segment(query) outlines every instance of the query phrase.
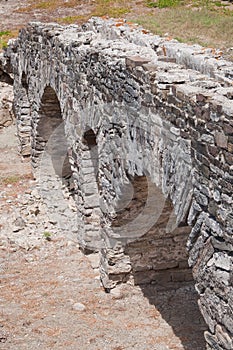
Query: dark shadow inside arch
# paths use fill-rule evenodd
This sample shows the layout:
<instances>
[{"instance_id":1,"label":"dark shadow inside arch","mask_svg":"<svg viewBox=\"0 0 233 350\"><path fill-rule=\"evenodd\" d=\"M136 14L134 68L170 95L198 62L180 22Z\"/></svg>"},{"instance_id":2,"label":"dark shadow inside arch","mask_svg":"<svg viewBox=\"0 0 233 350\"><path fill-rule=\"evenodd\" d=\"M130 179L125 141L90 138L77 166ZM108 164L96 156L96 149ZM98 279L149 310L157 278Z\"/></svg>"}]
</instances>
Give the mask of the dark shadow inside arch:
<instances>
[{"instance_id":1,"label":"dark shadow inside arch","mask_svg":"<svg viewBox=\"0 0 233 350\"><path fill-rule=\"evenodd\" d=\"M20 84L18 81L17 90L17 104L14 100L14 112L16 116L17 128L20 146L20 152L23 157L29 157L31 154L31 134L32 130L31 125L31 106L29 100L28 93L29 91L28 78L24 71L22 74Z\"/></svg>"},{"instance_id":2,"label":"dark shadow inside arch","mask_svg":"<svg viewBox=\"0 0 233 350\"><path fill-rule=\"evenodd\" d=\"M81 244L81 248L84 252L86 254L90 253L94 251L99 251L101 245L100 228L100 217L101 215L99 199L99 182L98 178L99 160L98 150L97 139L96 135L92 128L87 129L83 135L81 149L82 147L82 157L81 161L82 165L82 177L83 183L81 192L83 197L83 209L82 207L83 215L82 220L84 224L84 229L85 235L82 240Z\"/></svg>"},{"instance_id":3,"label":"dark shadow inside arch","mask_svg":"<svg viewBox=\"0 0 233 350\"><path fill-rule=\"evenodd\" d=\"M25 89L26 94L28 94L28 90L29 86L28 87L27 77L25 73L25 72L22 73L21 84L23 89Z\"/></svg>"},{"instance_id":4,"label":"dark shadow inside arch","mask_svg":"<svg viewBox=\"0 0 233 350\"><path fill-rule=\"evenodd\" d=\"M65 133L64 124L62 117L59 101L55 92L51 87L46 87L43 94L38 115L38 123L35 127L35 141L33 147L33 162L35 166L39 166L42 156L50 155L54 171L57 176L61 178L62 182L66 185L72 195L74 189L72 172L70 162L69 164L68 150L68 146Z\"/></svg>"},{"instance_id":5,"label":"dark shadow inside arch","mask_svg":"<svg viewBox=\"0 0 233 350\"><path fill-rule=\"evenodd\" d=\"M118 199L116 207L117 215L113 220L112 227L121 227L129 222L132 222L140 214L141 214L145 206L148 195L148 185L146 176L139 176L133 177L128 174L129 182L122 185L122 190L121 194Z\"/></svg>"},{"instance_id":6,"label":"dark shadow inside arch","mask_svg":"<svg viewBox=\"0 0 233 350\"><path fill-rule=\"evenodd\" d=\"M1 82L5 83L9 85L13 85L14 81L10 75L11 74L9 74L3 70L1 68L0 70L0 82Z\"/></svg>"},{"instance_id":7,"label":"dark shadow inside arch","mask_svg":"<svg viewBox=\"0 0 233 350\"><path fill-rule=\"evenodd\" d=\"M93 168L94 173L93 182L95 181L99 187L98 178L98 161L99 163L98 151L96 135L92 129L90 129L86 131L83 136L83 144L86 146L85 153L88 161L89 158L91 162L90 166L94 167ZM94 184L93 185L95 188Z\"/></svg>"},{"instance_id":8,"label":"dark shadow inside arch","mask_svg":"<svg viewBox=\"0 0 233 350\"><path fill-rule=\"evenodd\" d=\"M132 274L136 285L139 285L145 296L149 301L159 311L166 322L172 327L174 332L179 339L186 350L200 350L205 348L204 331L207 327L199 310L198 305L198 296L194 287L194 282L191 269L188 266L188 257L186 249L186 244L190 229L184 222L177 226L172 203L170 199L165 199L160 189L150 182L146 176L137 176L133 177L129 177L129 183L122 185L122 193L118 201L116 210L117 214L113 222L112 227L124 231L124 226L129 235L128 239L123 237L122 241L125 246L125 254L130 258L132 269ZM149 230L146 222L153 222L153 217L156 217L154 224L150 224ZM161 210L157 218L155 214L156 210ZM141 214L141 220L137 219Z\"/></svg>"}]
</instances>

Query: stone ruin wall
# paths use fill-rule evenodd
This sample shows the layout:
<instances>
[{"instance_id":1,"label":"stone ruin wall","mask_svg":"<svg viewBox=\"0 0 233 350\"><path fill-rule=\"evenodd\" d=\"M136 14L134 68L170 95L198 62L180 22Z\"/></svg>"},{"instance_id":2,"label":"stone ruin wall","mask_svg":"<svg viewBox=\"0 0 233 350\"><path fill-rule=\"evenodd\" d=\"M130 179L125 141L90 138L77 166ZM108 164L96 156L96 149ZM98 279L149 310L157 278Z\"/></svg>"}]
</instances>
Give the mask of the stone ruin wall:
<instances>
[{"instance_id":1,"label":"stone ruin wall","mask_svg":"<svg viewBox=\"0 0 233 350\"><path fill-rule=\"evenodd\" d=\"M138 284L188 281L194 278L199 297L199 307L209 328L205 335L208 349L233 349L233 294L232 277L233 265L232 214L233 152L233 65L219 58L217 51L166 40L120 21L93 19L81 27L75 26L64 27L54 24L31 23L10 46L1 61L1 70L14 75L15 105L22 155L31 155L35 173L45 152L49 155L58 174L63 178L72 179L72 193L77 204L78 240L84 251L101 251L101 278L105 289L112 288L118 283L132 280Z\"/></svg>"}]
</instances>

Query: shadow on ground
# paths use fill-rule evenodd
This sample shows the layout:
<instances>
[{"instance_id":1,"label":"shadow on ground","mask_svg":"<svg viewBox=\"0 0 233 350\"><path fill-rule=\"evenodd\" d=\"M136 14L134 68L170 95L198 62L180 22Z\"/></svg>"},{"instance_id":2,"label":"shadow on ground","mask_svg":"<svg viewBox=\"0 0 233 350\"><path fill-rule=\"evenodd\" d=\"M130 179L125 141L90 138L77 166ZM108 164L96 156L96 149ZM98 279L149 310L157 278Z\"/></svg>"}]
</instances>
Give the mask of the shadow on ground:
<instances>
[{"instance_id":1,"label":"shadow on ground","mask_svg":"<svg viewBox=\"0 0 233 350\"><path fill-rule=\"evenodd\" d=\"M155 308L161 313L162 317L172 328L175 334L180 340L185 350L200 350L205 349L204 331L208 329L201 314L197 304L198 297L194 287L194 283L188 282L190 283L175 284L159 286L147 285L140 286L144 295Z\"/></svg>"}]
</instances>

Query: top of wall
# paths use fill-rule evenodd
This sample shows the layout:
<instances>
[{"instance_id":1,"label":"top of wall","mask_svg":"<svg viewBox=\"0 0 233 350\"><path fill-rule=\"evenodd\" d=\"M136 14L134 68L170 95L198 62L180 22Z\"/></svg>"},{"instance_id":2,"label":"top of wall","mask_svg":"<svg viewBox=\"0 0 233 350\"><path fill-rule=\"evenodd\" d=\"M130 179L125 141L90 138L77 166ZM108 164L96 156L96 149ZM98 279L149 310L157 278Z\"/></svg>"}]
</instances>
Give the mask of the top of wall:
<instances>
[{"instance_id":1,"label":"top of wall","mask_svg":"<svg viewBox=\"0 0 233 350\"><path fill-rule=\"evenodd\" d=\"M19 35L18 39L10 41L9 46L4 55L0 60L0 72L11 73L16 61L17 53L21 52L19 59L24 56L24 42L37 42L38 48L45 41L51 46L55 46L67 53L67 58L77 61L82 60L82 51L85 58L87 52L99 53L112 63L121 61L126 67L137 75L136 70L142 70L142 76L156 72L156 80L160 85L171 84L176 84L183 94L190 98L198 93L202 93L217 104L221 104L227 115L232 119L233 113L233 63L222 59L220 51L202 47L198 45L191 45L180 43L176 40L170 40L154 35L135 24L128 23L123 20L92 18L85 24L81 26L76 25L62 26L55 23L49 23L31 22Z\"/></svg>"},{"instance_id":2,"label":"top of wall","mask_svg":"<svg viewBox=\"0 0 233 350\"><path fill-rule=\"evenodd\" d=\"M221 58L221 51L210 48L204 48L199 45L190 45L183 43L181 43L174 39L171 40L168 38L155 35L134 24L128 24L124 21L111 19L107 20L103 20L99 18L93 18L82 26L83 30L87 30L99 33L107 40L111 40L122 39L139 46L146 47L148 51L152 48L152 52L157 54L153 61L156 61L167 58L167 59L171 58L175 62L182 65L187 68L196 70L230 86L233 86L233 63L225 60Z\"/></svg>"},{"instance_id":3,"label":"top of wall","mask_svg":"<svg viewBox=\"0 0 233 350\"><path fill-rule=\"evenodd\" d=\"M147 58L153 63L160 61L171 62L176 63L183 66L183 68L195 70L212 78L218 81L225 86L233 86L233 62L227 61L221 58L221 51L210 48L204 48L199 45L190 45L178 42L177 40L155 35L135 24L128 23L124 20L108 19L103 19L94 17L85 24L81 26L76 25L72 25L64 27L55 23L44 24L37 22L31 22L27 27L43 33L51 37L55 36L59 36L59 40L65 45L75 44L78 38L79 43L81 34L86 45L93 39L97 40L115 41L113 42L121 41L122 45L122 49L128 45L140 47L140 54ZM101 44L98 46L101 48Z\"/></svg>"}]
</instances>

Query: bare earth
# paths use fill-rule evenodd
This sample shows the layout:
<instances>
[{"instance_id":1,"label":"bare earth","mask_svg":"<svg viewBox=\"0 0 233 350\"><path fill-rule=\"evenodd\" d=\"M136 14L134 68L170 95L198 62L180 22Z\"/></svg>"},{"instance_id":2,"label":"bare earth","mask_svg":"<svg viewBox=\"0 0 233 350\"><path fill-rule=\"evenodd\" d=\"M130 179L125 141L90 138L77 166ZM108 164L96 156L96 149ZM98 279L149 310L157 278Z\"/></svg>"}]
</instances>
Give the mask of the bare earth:
<instances>
[{"instance_id":1,"label":"bare earth","mask_svg":"<svg viewBox=\"0 0 233 350\"><path fill-rule=\"evenodd\" d=\"M8 30L14 28L19 28L24 27L27 23L31 21L52 22L55 18L69 16L77 16L89 14L93 8L92 1L88 1L73 8L59 8L49 13L45 10L41 9L32 11L33 13L29 11L21 12L17 10L28 7L34 1L22 0L18 1L12 0L4 1L6 0L0 0L0 31Z\"/></svg>"}]
</instances>

